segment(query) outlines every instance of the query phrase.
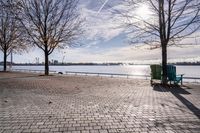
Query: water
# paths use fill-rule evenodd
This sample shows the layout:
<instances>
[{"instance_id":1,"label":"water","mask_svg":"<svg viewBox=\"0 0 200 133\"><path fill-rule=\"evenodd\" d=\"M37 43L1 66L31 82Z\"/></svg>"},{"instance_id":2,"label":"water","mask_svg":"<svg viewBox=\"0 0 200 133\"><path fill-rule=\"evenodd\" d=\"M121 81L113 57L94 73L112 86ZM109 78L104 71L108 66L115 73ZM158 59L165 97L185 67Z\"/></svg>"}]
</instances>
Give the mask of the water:
<instances>
[{"instance_id":1,"label":"water","mask_svg":"<svg viewBox=\"0 0 200 133\"><path fill-rule=\"evenodd\" d=\"M200 79L200 66L176 66L177 72L177 74L184 74L185 77L199 77Z\"/></svg>"},{"instance_id":2,"label":"water","mask_svg":"<svg viewBox=\"0 0 200 133\"><path fill-rule=\"evenodd\" d=\"M65 73L66 71L75 72L84 72L101 73L106 73L121 74L125 74L142 75L149 75L150 72L149 67L148 65L128 65L122 66L124 65L105 66L85 65L77 65L73 66L50 66L50 71L62 72ZM44 70L44 66L13 66L13 69L20 69L37 70Z\"/></svg>"},{"instance_id":3,"label":"water","mask_svg":"<svg viewBox=\"0 0 200 133\"><path fill-rule=\"evenodd\" d=\"M65 73L66 71L77 72L84 72L101 73L106 73L123 74L140 75L150 75L150 69L149 65L125 65L107 66L96 66L92 65L90 66L78 65L75 66L50 66L50 70L52 71L61 72ZM177 74L184 74L184 77L199 77L200 79L200 66L176 66L177 70ZM44 70L44 66L13 66L13 69L21 69L38 70ZM2 69L2 66L0 66L0 69Z\"/></svg>"}]
</instances>

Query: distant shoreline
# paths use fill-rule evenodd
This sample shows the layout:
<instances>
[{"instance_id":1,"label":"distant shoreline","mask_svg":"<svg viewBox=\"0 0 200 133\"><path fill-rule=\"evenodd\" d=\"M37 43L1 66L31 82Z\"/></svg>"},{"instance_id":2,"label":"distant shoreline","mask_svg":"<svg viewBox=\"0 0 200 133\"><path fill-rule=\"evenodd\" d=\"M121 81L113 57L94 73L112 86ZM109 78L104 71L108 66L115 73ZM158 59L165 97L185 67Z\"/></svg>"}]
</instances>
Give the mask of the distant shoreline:
<instances>
[{"instance_id":1,"label":"distant shoreline","mask_svg":"<svg viewBox=\"0 0 200 133\"><path fill-rule=\"evenodd\" d=\"M103 64L97 63L68 63L64 64L49 64L49 66L116 66L131 65L152 65L150 64L136 64L126 63L128 64L124 63L101 63ZM168 63L171 64L179 66L200 66L200 63ZM13 64L13 66L44 66L44 64ZM8 65L10 65L10 62L8 62ZM4 65L0 63L0 66Z\"/></svg>"}]
</instances>

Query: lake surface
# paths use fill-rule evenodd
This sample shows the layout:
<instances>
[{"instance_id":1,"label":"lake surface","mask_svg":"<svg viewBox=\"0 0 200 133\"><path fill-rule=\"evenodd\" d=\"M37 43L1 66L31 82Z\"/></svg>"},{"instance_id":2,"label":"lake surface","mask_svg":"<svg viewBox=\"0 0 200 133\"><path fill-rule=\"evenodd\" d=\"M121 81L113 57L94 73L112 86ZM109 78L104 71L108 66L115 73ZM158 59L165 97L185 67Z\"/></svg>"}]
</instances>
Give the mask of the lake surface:
<instances>
[{"instance_id":1,"label":"lake surface","mask_svg":"<svg viewBox=\"0 0 200 133\"><path fill-rule=\"evenodd\" d=\"M120 74L124 74L141 75L150 75L150 69L149 65L123 65L105 66L98 66L90 65L92 66L86 65L88 66L81 65L75 66L50 66L50 70L52 71L61 72L65 73L66 71L77 72L84 72L101 73L107 73ZM184 77L199 77L200 79L200 66L179 66L178 64L177 69L177 74L184 74ZM13 69L21 69L38 70L44 70L44 66L13 66ZM0 66L0 70L1 69L4 67Z\"/></svg>"}]
</instances>

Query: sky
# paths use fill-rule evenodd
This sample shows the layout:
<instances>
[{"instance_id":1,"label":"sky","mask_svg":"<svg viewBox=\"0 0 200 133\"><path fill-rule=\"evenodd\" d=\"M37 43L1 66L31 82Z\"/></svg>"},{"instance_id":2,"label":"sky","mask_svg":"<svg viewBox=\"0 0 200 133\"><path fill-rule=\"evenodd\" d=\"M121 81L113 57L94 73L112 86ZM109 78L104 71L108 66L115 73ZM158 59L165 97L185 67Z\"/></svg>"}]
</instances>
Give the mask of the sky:
<instances>
[{"instance_id":1,"label":"sky","mask_svg":"<svg viewBox=\"0 0 200 133\"><path fill-rule=\"evenodd\" d=\"M129 62L144 63L160 61L161 57L161 48L150 50L150 46L145 46L137 47L133 44L131 45L128 41L129 37L125 28L120 27L121 21L117 17L117 15L113 15L110 10L109 5L117 9L122 8L119 2L121 0L80 0L79 8L82 16L85 20L85 27L84 25L85 32L80 43L83 46L77 47L73 47L66 49L56 49L50 56L50 60L57 60L60 62L64 61L65 62L125 62L123 63ZM200 61L200 38L189 38L182 41L182 43L187 44L192 43L196 45L191 45L173 46L168 48L168 59L171 61ZM36 47L35 47L26 52L19 54L14 54L13 61L16 63L29 63L36 62L36 58L40 58L39 62L44 62L44 54L42 50ZM0 53L0 61L4 60L3 59L3 55L4 54ZM192 36L200 35L199 31ZM137 11L140 12L141 8ZM8 61L11 59L8 57Z\"/></svg>"}]
</instances>

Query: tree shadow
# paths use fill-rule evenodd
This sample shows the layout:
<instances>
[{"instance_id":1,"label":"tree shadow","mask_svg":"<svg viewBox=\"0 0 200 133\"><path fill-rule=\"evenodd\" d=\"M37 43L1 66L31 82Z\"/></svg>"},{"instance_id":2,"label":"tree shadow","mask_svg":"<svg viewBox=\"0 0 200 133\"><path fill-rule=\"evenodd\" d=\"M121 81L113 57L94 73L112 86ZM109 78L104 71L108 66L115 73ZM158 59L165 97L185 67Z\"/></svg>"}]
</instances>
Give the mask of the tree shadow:
<instances>
[{"instance_id":1,"label":"tree shadow","mask_svg":"<svg viewBox=\"0 0 200 133\"><path fill-rule=\"evenodd\" d=\"M200 119L200 109L198 108L191 102L181 95L188 95L192 94L183 88L183 87L175 85L171 86L163 86L159 84L155 84L153 87L153 90L161 92L170 92L182 103L195 115Z\"/></svg>"}]
</instances>

